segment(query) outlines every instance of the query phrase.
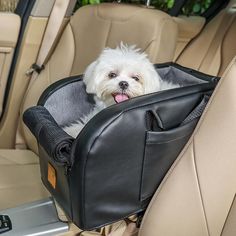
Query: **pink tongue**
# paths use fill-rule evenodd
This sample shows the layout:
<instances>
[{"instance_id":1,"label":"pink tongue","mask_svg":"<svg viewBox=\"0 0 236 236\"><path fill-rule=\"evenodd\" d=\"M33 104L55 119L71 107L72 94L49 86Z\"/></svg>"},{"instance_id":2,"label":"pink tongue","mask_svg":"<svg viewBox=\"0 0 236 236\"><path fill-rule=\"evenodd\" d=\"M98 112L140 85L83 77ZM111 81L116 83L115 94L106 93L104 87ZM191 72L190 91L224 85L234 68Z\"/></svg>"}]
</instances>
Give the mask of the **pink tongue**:
<instances>
[{"instance_id":1,"label":"pink tongue","mask_svg":"<svg viewBox=\"0 0 236 236\"><path fill-rule=\"evenodd\" d=\"M115 102L118 103L128 100L130 98L125 94L116 94L114 97Z\"/></svg>"}]
</instances>

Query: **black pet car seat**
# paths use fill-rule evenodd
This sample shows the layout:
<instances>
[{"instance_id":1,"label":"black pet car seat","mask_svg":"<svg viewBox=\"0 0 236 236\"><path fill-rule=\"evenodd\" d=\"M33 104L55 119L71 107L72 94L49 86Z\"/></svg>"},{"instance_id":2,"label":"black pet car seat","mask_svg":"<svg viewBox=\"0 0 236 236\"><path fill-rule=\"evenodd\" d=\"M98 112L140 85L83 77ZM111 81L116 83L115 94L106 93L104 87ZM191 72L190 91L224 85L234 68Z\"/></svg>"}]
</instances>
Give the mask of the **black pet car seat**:
<instances>
[{"instance_id":1,"label":"black pet car seat","mask_svg":"<svg viewBox=\"0 0 236 236\"><path fill-rule=\"evenodd\" d=\"M180 84L179 88L154 93L134 98L122 103L111 106L101 111L90 120L75 139L63 131L62 127L67 125L85 115L93 109L94 103L93 96L86 93L84 84L81 76L72 77L59 81L48 87L42 95L37 106L28 109L24 114L23 120L38 140L40 164L42 180L44 184L72 221L83 230L90 230L101 227L145 210L152 196L168 170L190 137L216 85L219 78L210 76L172 63L168 63L155 66L162 79Z\"/></svg>"}]
</instances>

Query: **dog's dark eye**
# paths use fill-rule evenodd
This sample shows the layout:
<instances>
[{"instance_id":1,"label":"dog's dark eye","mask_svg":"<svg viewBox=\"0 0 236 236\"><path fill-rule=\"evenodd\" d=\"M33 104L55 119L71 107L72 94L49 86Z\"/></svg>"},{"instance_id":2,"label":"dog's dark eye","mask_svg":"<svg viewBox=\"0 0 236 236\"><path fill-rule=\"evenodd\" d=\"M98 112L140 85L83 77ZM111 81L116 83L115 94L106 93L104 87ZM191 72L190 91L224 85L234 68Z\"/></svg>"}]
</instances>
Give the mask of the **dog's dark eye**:
<instances>
[{"instance_id":1,"label":"dog's dark eye","mask_svg":"<svg viewBox=\"0 0 236 236\"><path fill-rule=\"evenodd\" d=\"M137 81L139 81L139 80L138 76L132 76L133 79Z\"/></svg>"},{"instance_id":2,"label":"dog's dark eye","mask_svg":"<svg viewBox=\"0 0 236 236\"><path fill-rule=\"evenodd\" d=\"M118 75L114 72L110 72L108 75L109 78L116 78L117 76Z\"/></svg>"}]
</instances>

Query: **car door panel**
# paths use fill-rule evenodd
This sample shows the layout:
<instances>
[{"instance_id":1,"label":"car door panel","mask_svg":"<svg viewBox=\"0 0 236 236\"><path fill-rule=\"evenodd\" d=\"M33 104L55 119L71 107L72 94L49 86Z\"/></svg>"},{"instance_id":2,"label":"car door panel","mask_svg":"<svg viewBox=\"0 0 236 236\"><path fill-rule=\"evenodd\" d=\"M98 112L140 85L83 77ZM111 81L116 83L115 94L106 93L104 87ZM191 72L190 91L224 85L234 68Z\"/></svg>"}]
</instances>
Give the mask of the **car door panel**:
<instances>
[{"instance_id":1,"label":"car door panel","mask_svg":"<svg viewBox=\"0 0 236 236\"><path fill-rule=\"evenodd\" d=\"M0 13L0 114L1 116L3 102L5 91L7 81L10 68L15 47L16 46L20 28L21 21L19 16L15 14L11 13Z\"/></svg>"}]
</instances>

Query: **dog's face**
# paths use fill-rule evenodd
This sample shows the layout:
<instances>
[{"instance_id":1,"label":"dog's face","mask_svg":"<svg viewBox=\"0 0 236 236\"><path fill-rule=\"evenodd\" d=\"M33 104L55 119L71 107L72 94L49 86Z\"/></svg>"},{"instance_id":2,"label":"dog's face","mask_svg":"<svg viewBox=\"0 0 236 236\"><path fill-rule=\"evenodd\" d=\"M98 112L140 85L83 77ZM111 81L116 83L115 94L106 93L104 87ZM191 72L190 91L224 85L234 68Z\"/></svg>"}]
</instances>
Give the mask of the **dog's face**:
<instances>
[{"instance_id":1,"label":"dog's face","mask_svg":"<svg viewBox=\"0 0 236 236\"><path fill-rule=\"evenodd\" d=\"M153 92L160 90L160 78L155 70L153 66L147 58L146 54L142 53L138 50L133 47L129 47L122 45L119 48L113 49L108 48L104 50L97 60L91 64L89 66L86 70L84 76L84 81L86 85L86 92L94 94L108 106L115 103L119 103L128 99L134 97Z\"/></svg>"}]
</instances>

